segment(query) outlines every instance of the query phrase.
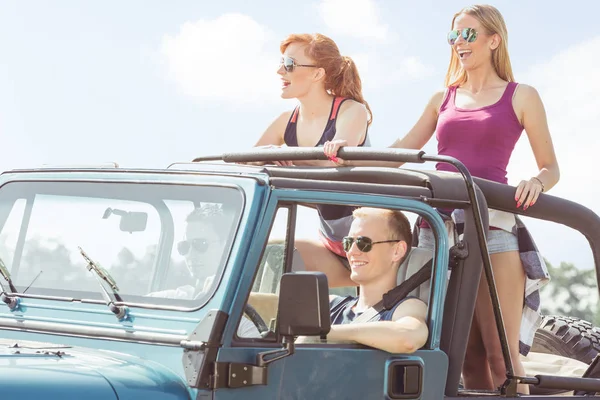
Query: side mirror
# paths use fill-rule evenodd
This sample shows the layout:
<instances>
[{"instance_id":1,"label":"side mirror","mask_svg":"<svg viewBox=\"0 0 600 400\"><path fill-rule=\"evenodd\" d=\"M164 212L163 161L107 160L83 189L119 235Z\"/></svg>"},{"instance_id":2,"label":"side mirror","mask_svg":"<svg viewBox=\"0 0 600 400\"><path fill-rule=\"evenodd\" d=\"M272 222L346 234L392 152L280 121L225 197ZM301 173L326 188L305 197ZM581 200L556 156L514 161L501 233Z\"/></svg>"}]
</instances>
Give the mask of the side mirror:
<instances>
[{"instance_id":1,"label":"side mirror","mask_svg":"<svg viewBox=\"0 0 600 400\"><path fill-rule=\"evenodd\" d=\"M320 272L297 272L283 274L281 278L278 309L278 322L277 327L279 335L286 337L301 336L324 336L329 333L331 326L328 284L326 275Z\"/></svg>"}]
</instances>

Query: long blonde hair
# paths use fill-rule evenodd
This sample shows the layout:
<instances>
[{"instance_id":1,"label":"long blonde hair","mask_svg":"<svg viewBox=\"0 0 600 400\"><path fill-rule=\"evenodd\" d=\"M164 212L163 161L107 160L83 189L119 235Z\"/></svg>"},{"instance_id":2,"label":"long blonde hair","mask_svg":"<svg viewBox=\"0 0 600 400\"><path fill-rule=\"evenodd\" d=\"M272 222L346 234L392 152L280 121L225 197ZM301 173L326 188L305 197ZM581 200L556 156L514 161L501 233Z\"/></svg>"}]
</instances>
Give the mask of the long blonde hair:
<instances>
[{"instance_id":1,"label":"long blonde hair","mask_svg":"<svg viewBox=\"0 0 600 400\"><path fill-rule=\"evenodd\" d=\"M455 19L462 14L467 14L477 19L485 30L488 35L497 34L502 38L499 45L492 53L492 63L496 72L501 79L510 82L514 81L514 78L508 50L508 35L506 25L504 19L498 9L490 5L473 5L464 8L455 14L452 20L451 30L454 26ZM467 80L467 74L460 64L459 59L454 49L451 49L451 57L444 83L446 87L463 85Z\"/></svg>"}]
</instances>

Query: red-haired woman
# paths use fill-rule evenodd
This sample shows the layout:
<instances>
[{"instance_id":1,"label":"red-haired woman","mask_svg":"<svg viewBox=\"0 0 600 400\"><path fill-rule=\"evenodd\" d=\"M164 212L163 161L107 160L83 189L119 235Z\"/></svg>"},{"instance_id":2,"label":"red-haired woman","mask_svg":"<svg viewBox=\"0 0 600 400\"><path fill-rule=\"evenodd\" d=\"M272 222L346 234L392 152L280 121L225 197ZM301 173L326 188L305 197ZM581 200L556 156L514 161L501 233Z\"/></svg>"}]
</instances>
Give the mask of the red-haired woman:
<instances>
[{"instance_id":1,"label":"red-haired woman","mask_svg":"<svg viewBox=\"0 0 600 400\"><path fill-rule=\"evenodd\" d=\"M369 146L367 132L372 120L370 107L363 97L361 80L356 65L350 57L342 56L336 43L328 37L320 34L291 34L280 45L282 56L278 72L282 81L282 98L289 99L296 98L299 103L294 109L284 112L273 121L254 146L270 146L319 147L328 141L342 139L350 146ZM347 207L322 205L318 207L320 221L319 240L297 240L295 244L308 270L319 270L327 274L330 286L343 286L356 285L349 278L349 265L341 243L343 237L348 233L352 218L353 208ZM335 166L334 161L278 161L278 165L296 165Z\"/></svg>"}]
</instances>

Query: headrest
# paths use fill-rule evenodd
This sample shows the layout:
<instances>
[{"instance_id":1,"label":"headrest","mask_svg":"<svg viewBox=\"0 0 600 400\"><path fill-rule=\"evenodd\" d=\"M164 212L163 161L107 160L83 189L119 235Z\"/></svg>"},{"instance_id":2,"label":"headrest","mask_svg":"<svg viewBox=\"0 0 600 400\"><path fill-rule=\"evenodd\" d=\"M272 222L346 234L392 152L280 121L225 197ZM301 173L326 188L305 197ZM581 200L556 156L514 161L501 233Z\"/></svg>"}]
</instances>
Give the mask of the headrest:
<instances>
[{"instance_id":1,"label":"headrest","mask_svg":"<svg viewBox=\"0 0 600 400\"><path fill-rule=\"evenodd\" d=\"M397 277L397 285L402 284L405 280L409 278L422 268L433 256L433 251L430 249L418 247L412 247L408 255L399 267ZM430 282L426 281L418 287L413 290L410 294L419 298L425 302L428 303Z\"/></svg>"}]
</instances>

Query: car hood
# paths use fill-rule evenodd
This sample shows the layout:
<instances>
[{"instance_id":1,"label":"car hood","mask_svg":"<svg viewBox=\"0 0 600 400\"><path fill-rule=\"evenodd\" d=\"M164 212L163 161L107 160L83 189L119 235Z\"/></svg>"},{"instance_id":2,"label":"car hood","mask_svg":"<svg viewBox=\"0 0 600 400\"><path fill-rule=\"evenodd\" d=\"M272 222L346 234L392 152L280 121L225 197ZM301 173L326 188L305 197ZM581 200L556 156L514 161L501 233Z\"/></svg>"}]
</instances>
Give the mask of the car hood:
<instances>
[{"instance_id":1,"label":"car hood","mask_svg":"<svg viewBox=\"0 0 600 400\"><path fill-rule=\"evenodd\" d=\"M117 353L37 342L0 339L0 397L28 400L45 398L54 399L83 399L87 400L104 399L140 399L148 400L169 399L190 399L190 395L184 381L176 374L157 363Z\"/></svg>"}]
</instances>

